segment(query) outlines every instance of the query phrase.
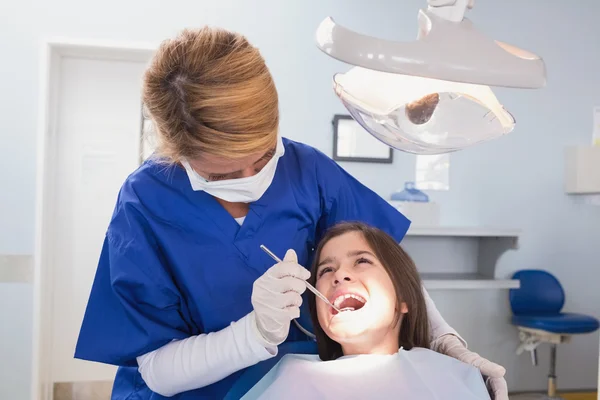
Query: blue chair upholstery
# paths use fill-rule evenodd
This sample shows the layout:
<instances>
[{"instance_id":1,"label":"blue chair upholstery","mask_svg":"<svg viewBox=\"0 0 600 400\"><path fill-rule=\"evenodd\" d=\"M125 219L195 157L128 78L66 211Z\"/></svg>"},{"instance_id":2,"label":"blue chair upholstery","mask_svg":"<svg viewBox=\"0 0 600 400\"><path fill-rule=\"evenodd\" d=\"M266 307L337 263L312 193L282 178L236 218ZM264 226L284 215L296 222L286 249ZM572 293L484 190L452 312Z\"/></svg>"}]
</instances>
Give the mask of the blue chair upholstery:
<instances>
[{"instance_id":1,"label":"blue chair upholstery","mask_svg":"<svg viewBox=\"0 0 600 400\"><path fill-rule=\"evenodd\" d=\"M565 300L565 293L559 281L548 272L540 270L523 270L515 273L512 278L520 280L520 289L510 289L509 298L513 314L512 323L518 326L561 334L579 334L595 332L599 327L599 322L595 317L571 313L561 313Z\"/></svg>"},{"instance_id":2,"label":"blue chair upholstery","mask_svg":"<svg viewBox=\"0 0 600 400\"><path fill-rule=\"evenodd\" d=\"M595 331L599 328L598 320L592 317L578 314L566 313L562 313L558 315L546 315L524 316L513 316L512 321L514 325L555 333L564 334L577 334L590 333Z\"/></svg>"},{"instance_id":3,"label":"blue chair upholstery","mask_svg":"<svg viewBox=\"0 0 600 400\"><path fill-rule=\"evenodd\" d=\"M544 342L550 345L550 364L549 368L547 392L543 399L556 399L557 387L556 364L557 346L568 341L572 335L590 333L598 329L599 323L596 318L580 314L561 312L565 302L565 293L559 281L551 274L542 270L522 270L514 273L513 278L520 280L520 289L510 289L509 296L510 304L513 312L512 323L518 327L520 343L516 354L520 354L526 350L530 352L533 365L537 366L537 347Z\"/></svg>"}]
</instances>

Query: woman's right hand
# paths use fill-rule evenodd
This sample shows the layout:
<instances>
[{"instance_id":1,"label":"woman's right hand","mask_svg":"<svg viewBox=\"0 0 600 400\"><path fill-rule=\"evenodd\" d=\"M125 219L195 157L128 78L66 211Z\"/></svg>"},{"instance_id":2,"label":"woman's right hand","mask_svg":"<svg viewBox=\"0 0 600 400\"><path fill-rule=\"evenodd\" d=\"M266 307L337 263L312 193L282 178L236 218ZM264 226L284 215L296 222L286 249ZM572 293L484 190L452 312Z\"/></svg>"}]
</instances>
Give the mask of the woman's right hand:
<instances>
[{"instance_id":1,"label":"woman's right hand","mask_svg":"<svg viewBox=\"0 0 600 400\"><path fill-rule=\"evenodd\" d=\"M310 277L310 271L298 264L296 252L290 249L286 254L282 262L273 266L254 282L252 295L251 299L255 314L257 328L258 332L269 345L276 346L285 341L289 332L291 320L299 317L302 300L301 294L307 289L304 281Z\"/></svg>"}]
</instances>

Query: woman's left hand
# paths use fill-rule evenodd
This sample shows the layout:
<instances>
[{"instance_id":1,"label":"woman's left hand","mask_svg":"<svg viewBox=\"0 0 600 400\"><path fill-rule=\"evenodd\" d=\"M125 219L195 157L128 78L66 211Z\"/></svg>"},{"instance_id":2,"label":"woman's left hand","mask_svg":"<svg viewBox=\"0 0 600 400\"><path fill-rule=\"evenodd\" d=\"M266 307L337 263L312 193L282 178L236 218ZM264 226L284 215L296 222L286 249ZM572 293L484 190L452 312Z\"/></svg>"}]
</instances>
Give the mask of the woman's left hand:
<instances>
[{"instance_id":1,"label":"woman's left hand","mask_svg":"<svg viewBox=\"0 0 600 400\"><path fill-rule=\"evenodd\" d=\"M509 400L506 380L504 378L506 370L501 366L490 361L467 349L461 341L455 336L451 334L447 334L437 338L431 346L433 350L464 362L478 368L486 379L485 380L486 385L490 394L494 400Z\"/></svg>"}]
</instances>

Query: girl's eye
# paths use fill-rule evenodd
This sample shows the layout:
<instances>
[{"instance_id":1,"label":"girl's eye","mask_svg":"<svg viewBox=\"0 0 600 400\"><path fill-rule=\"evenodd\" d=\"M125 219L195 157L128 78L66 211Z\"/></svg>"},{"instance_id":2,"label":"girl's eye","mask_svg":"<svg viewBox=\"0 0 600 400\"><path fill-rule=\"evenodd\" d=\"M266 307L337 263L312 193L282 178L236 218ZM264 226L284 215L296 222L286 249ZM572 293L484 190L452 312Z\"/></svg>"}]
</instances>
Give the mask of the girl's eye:
<instances>
[{"instance_id":1,"label":"girl's eye","mask_svg":"<svg viewBox=\"0 0 600 400\"><path fill-rule=\"evenodd\" d=\"M356 260L356 264L361 264L365 263L372 264L374 263L370 260L366 258L360 258Z\"/></svg>"},{"instance_id":2,"label":"girl's eye","mask_svg":"<svg viewBox=\"0 0 600 400\"><path fill-rule=\"evenodd\" d=\"M332 268L330 267L326 267L322 269L321 270L318 275L318 278L322 277L324 274L332 271Z\"/></svg>"}]
</instances>

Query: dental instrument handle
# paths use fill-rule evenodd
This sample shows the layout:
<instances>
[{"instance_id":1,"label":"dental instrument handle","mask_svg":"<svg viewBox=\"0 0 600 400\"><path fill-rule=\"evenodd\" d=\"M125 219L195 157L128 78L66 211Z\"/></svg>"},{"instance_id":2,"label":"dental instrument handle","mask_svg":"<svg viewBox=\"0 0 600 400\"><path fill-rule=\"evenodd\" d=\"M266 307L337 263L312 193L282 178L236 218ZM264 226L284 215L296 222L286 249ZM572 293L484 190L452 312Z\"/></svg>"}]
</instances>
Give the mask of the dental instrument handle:
<instances>
[{"instance_id":1,"label":"dental instrument handle","mask_svg":"<svg viewBox=\"0 0 600 400\"><path fill-rule=\"evenodd\" d=\"M306 287L312 292L319 298L329 305L338 312L341 312L341 310L330 302L328 299L315 288L309 283L305 281Z\"/></svg>"},{"instance_id":2,"label":"dental instrument handle","mask_svg":"<svg viewBox=\"0 0 600 400\"><path fill-rule=\"evenodd\" d=\"M334 309L339 312L341 312L341 310L334 305L322 294L308 282L304 281L306 285L307 289L308 289L319 298L329 305ZM282 260L269 250L266 246L260 244L260 248L264 251L273 259L277 262L281 264Z\"/></svg>"}]
</instances>

